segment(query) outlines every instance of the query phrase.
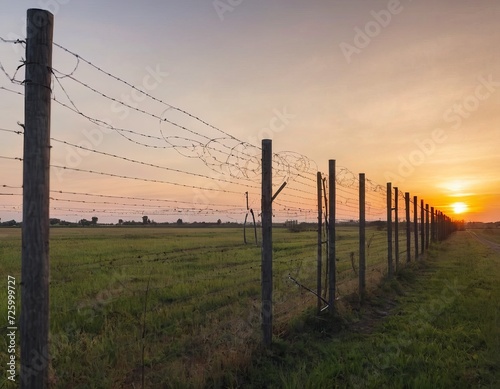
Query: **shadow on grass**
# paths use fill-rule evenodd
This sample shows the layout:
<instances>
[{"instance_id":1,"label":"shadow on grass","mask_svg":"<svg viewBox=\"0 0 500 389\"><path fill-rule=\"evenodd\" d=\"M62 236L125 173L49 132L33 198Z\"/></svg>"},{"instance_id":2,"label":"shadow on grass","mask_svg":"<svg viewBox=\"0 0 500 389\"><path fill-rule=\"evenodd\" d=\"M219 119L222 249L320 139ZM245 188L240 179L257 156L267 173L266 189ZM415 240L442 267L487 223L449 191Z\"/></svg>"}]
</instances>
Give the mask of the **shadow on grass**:
<instances>
[{"instance_id":1,"label":"shadow on grass","mask_svg":"<svg viewBox=\"0 0 500 389\"><path fill-rule=\"evenodd\" d=\"M301 372L305 375L315 367L319 361L329 357L332 343L340 343L345 337L362 336L369 334L383 322L386 317L397 314L399 297L404 296L415 286L422 282L422 277L432 273L432 262L436 257L437 249L418 260L406 264L391 279L385 278L377 285L368 290L365 298L361 303L358 292L344 297L336 302L336 309L334 313L326 311L318 315L315 308L311 308L298 317L289 322L286 329L280 329L280 338L275 336L271 347L267 348L261 345L253 353L251 363L245 371L238 372L237 377L232 376L233 381L214 383L213 387L277 388L281 387L285 379L284 375L286 371Z\"/></svg>"}]
</instances>

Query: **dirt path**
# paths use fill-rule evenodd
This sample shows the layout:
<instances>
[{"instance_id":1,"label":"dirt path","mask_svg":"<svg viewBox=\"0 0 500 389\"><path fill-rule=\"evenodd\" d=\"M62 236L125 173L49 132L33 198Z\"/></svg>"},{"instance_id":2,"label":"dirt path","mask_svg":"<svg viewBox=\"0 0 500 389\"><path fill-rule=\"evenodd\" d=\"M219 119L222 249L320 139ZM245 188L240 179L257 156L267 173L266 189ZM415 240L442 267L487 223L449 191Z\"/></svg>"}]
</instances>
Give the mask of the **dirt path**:
<instances>
[{"instance_id":1,"label":"dirt path","mask_svg":"<svg viewBox=\"0 0 500 389\"><path fill-rule=\"evenodd\" d=\"M480 236L474 232L469 230L466 231L480 242L485 245L491 248L497 252L500 252L500 244L497 243L489 240L481 236Z\"/></svg>"}]
</instances>

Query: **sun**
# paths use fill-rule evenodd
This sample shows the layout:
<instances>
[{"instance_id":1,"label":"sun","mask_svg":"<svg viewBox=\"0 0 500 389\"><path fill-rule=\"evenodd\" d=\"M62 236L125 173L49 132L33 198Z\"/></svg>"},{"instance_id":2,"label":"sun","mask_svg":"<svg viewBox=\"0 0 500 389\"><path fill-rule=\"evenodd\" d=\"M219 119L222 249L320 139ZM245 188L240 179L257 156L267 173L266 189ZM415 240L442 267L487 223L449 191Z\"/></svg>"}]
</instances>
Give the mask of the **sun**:
<instances>
[{"instance_id":1,"label":"sun","mask_svg":"<svg viewBox=\"0 0 500 389\"><path fill-rule=\"evenodd\" d=\"M466 204L462 202L456 202L451 205L455 214L460 214L466 212L468 208L467 204Z\"/></svg>"}]
</instances>

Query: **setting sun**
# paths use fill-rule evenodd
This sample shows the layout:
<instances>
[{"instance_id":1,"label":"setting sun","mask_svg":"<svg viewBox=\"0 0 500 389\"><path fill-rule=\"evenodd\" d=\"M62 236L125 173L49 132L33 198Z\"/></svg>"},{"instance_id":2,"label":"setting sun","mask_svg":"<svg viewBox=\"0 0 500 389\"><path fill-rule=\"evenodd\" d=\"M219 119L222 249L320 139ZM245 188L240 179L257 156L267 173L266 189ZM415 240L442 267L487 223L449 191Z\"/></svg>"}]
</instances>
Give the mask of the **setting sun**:
<instances>
[{"instance_id":1,"label":"setting sun","mask_svg":"<svg viewBox=\"0 0 500 389\"><path fill-rule=\"evenodd\" d=\"M463 213L467 211L468 207L465 203L461 202L457 202L451 205L455 214L459 214Z\"/></svg>"}]
</instances>

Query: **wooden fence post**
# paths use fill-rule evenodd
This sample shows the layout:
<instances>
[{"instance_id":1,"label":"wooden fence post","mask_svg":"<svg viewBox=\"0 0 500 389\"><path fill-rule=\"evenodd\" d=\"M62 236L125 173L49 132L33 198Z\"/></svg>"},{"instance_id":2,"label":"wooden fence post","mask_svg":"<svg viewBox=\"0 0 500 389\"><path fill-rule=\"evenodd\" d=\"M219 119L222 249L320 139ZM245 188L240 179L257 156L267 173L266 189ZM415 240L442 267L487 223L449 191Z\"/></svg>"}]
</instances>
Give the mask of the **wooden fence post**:
<instances>
[{"instance_id":1,"label":"wooden fence post","mask_svg":"<svg viewBox=\"0 0 500 389\"><path fill-rule=\"evenodd\" d=\"M415 260L419 259L418 258L419 253L418 240L419 231L418 230L418 208L417 210L418 204L418 200L417 195L413 197L414 202L413 206L414 214L414 234L415 248L414 246L415 252Z\"/></svg>"},{"instance_id":2,"label":"wooden fence post","mask_svg":"<svg viewBox=\"0 0 500 389\"><path fill-rule=\"evenodd\" d=\"M405 192L405 200L406 222L406 245L407 263L411 261L411 230L410 209L410 194L409 192Z\"/></svg>"},{"instance_id":3,"label":"wooden fence post","mask_svg":"<svg viewBox=\"0 0 500 389\"><path fill-rule=\"evenodd\" d=\"M394 205L395 217L394 215L395 223L395 229L394 233L395 237L394 247L395 251L395 271L398 272L399 268L399 221L398 204L399 191L398 187L394 187Z\"/></svg>"},{"instance_id":4,"label":"wooden fence post","mask_svg":"<svg viewBox=\"0 0 500 389\"><path fill-rule=\"evenodd\" d=\"M392 250L392 185L389 181L387 184L387 238L388 260L388 277L391 278L393 274Z\"/></svg>"},{"instance_id":5,"label":"wooden fence post","mask_svg":"<svg viewBox=\"0 0 500 389\"><path fill-rule=\"evenodd\" d=\"M261 267L262 287L262 312L261 310L262 319L263 341L266 346L270 346L272 341L272 323L273 319L272 308L273 277L272 270L272 177L272 141L268 139L263 139L262 142L262 263Z\"/></svg>"},{"instance_id":6,"label":"wooden fence post","mask_svg":"<svg viewBox=\"0 0 500 389\"><path fill-rule=\"evenodd\" d=\"M431 207L431 242L434 243L436 242L436 238L435 217L435 212L434 207Z\"/></svg>"},{"instance_id":7,"label":"wooden fence post","mask_svg":"<svg viewBox=\"0 0 500 389\"><path fill-rule=\"evenodd\" d=\"M442 212L440 212L441 220L441 240L443 240L443 242L446 238L446 215Z\"/></svg>"},{"instance_id":8,"label":"wooden fence post","mask_svg":"<svg viewBox=\"0 0 500 389\"><path fill-rule=\"evenodd\" d=\"M317 229L318 227L317 236L317 305L318 315L321 311L322 300L321 298L322 284L321 280L322 276L322 216L322 176L320 172L317 172L317 200L318 216Z\"/></svg>"},{"instance_id":9,"label":"wooden fence post","mask_svg":"<svg viewBox=\"0 0 500 389\"><path fill-rule=\"evenodd\" d=\"M443 213L441 213L442 217L442 231L443 229L442 236L442 240L445 240L446 238L446 215Z\"/></svg>"},{"instance_id":10,"label":"wooden fence post","mask_svg":"<svg viewBox=\"0 0 500 389\"><path fill-rule=\"evenodd\" d=\"M440 238L440 213L437 209L436 212L435 220L436 228L436 240L438 243L441 239Z\"/></svg>"},{"instance_id":11,"label":"wooden fence post","mask_svg":"<svg viewBox=\"0 0 500 389\"><path fill-rule=\"evenodd\" d=\"M440 241L444 240L444 216L443 212L440 211L439 216L440 214Z\"/></svg>"},{"instance_id":12,"label":"wooden fence post","mask_svg":"<svg viewBox=\"0 0 500 389\"><path fill-rule=\"evenodd\" d=\"M336 247L335 243L336 239L336 229L335 225L336 213L336 164L335 160L329 160L329 226L328 239L329 243L328 248L329 275L328 273L329 285L329 310L333 313L335 309L334 306L335 299L336 279Z\"/></svg>"},{"instance_id":13,"label":"wooden fence post","mask_svg":"<svg viewBox=\"0 0 500 389\"><path fill-rule=\"evenodd\" d=\"M429 204L426 204L425 211L426 209L425 216L426 229L425 240L425 248L427 251L429 247L430 235L429 212Z\"/></svg>"},{"instance_id":14,"label":"wooden fence post","mask_svg":"<svg viewBox=\"0 0 500 389\"><path fill-rule=\"evenodd\" d=\"M327 189L326 178L322 178L322 189L323 197L325 212L323 213L324 219L323 223L325 227L324 231L325 235L325 241L322 242L325 244L325 250L327 257L325 261L326 267L324 275L323 300L328 306L327 298L329 283L329 260L328 262L329 244L328 234L329 228L329 212L328 193Z\"/></svg>"},{"instance_id":15,"label":"wooden fence post","mask_svg":"<svg viewBox=\"0 0 500 389\"><path fill-rule=\"evenodd\" d=\"M363 300L364 299L366 284L366 274L365 276L366 268L366 231L365 202L365 174L360 172L359 177L359 289L360 299Z\"/></svg>"},{"instance_id":16,"label":"wooden fence post","mask_svg":"<svg viewBox=\"0 0 500 389\"><path fill-rule=\"evenodd\" d=\"M48 11L37 9L28 9L27 14L26 60L25 67L25 105L23 183L22 263L21 270L21 316L20 320L21 346L21 388L47 388L50 359L48 343L49 329L49 205L50 183L50 128L53 21L53 15Z\"/></svg>"},{"instance_id":17,"label":"wooden fence post","mask_svg":"<svg viewBox=\"0 0 500 389\"><path fill-rule=\"evenodd\" d=\"M442 215L441 211L437 211L437 241L441 242L442 240Z\"/></svg>"},{"instance_id":18,"label":"wooden fence post","mask_svg":"<svg viewBox=\"0 0 500 389\"><path fill-rule=\"evenodd\" d=\"M425 200L421 199L420 204L421 211L420 212L420 229L421 249L421 253L423 253L425 249L425 231L424 212L424 201Z\"/></svg>"}]
</instances>

